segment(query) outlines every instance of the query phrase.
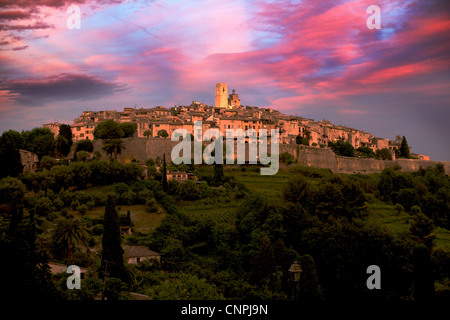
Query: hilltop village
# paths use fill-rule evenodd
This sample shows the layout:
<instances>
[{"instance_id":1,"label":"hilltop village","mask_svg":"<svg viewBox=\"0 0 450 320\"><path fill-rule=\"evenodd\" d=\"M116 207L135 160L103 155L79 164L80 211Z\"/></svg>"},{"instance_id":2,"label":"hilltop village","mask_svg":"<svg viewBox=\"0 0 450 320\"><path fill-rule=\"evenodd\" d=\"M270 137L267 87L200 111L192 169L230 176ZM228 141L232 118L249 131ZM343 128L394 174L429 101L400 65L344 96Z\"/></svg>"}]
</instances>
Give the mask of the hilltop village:
<instances>
[{"instance_id":1,"label":"hilltop village","mask_svg":"<svg viewBox=\"0 0 450 320\"><path fill-rule=\"evenodd\" d=\"M227 83L216 83L215 106L209 106L194 100L189 106L177 106L170 108L159 106L152 108L126 108L122 111L109 110L99 111L84 111L71 125L74 142L86 139L93 140L95 128L100 122L111 119L120 123L134 123L137 127L134 137L158 137L160 133L165 131L170 137L175 129L185 129L194 134L194 122L202 121L203 131L213 128L218 128L224 136L227 129L255 129L257 133L259 129L266 129L269 134L271 129L278 129L280 134L280 144L297 144L299 135L302 139L302 143L313 147L324 148L331 142L341 141L349 142L354 148L367 147L374 151L388 148L395 160L395 149L399 149L401 141L380 138L363 131L339 125L335 125L327 120L316 121L299 116L286 115L272 108L262 108L242 105L238 95L234 89L229 95ZM42 126L50 129L57 136L61 122L46 123ZM418 159L429 160L429 156L415 155Z\"/></svg>"}]
</instances>

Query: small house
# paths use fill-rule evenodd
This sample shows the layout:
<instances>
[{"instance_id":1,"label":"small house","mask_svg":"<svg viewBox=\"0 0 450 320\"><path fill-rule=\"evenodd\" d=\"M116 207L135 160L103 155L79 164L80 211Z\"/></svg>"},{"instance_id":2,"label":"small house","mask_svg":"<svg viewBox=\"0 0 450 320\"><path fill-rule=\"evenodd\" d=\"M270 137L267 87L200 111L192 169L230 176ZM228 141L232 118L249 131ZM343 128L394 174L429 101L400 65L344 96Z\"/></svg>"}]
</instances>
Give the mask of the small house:
<instances>
[{"instance_id":1,"label":"small house","mask_svg":"<svg viewBox=\"0 0 450 320\"><path fill-rule=\"evenodd\" d=\"M133 246L125 245L124 247L123 245L124 254L123 254L125 262L131 264L137 264L145 260L150 260L155 259L159 261L160 261L160 254L151 250L146 246Z\"/></svg>"},{"instance_id":2,"label":"small house","mask_svg":"<svg viewBox=\"0 0 450 320\"><path fill-rule=\"evenodd\" d=\"M48 264L51 270L52 275L55 275L59 273L67 273L68 265L58 263L54 262L49 262ZM84 276L87 271L87 268L80 267L80 278L84 280Z\"/></svg>"}]
</instances>

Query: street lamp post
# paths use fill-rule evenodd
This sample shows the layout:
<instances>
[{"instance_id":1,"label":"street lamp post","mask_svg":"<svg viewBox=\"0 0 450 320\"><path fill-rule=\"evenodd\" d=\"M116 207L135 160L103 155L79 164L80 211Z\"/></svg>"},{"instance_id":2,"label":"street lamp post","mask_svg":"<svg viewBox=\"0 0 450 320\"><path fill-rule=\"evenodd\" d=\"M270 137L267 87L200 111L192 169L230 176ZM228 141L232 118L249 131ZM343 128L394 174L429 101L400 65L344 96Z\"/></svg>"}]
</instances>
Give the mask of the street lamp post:
<instances>
[{"instance_id":1,"label":"street lamp post","mask_svg":"<svg viewBox=\"0 0 450 320\"><path fill-rule=\"evenodd\" d=\"M296 294L296 290L295 289L297 284L300 280L302 271L303 271L297 261L294 261L289 270L291 280L294 284L293 293L293 298L295 299Z\"/></svg>"},{"instance_id":2,"label":"street lamp post","mask_svg":"<svg viewBox=\"0 0 450 320\"><path fill-rule=\"evenodd\" d=\"M291 280L291 281L296 282L298 282L300 279L302 271L303 271L297 261L293 261L295 262L293 263L288 271L290 272Z\"/></svg>"}]
</instances>

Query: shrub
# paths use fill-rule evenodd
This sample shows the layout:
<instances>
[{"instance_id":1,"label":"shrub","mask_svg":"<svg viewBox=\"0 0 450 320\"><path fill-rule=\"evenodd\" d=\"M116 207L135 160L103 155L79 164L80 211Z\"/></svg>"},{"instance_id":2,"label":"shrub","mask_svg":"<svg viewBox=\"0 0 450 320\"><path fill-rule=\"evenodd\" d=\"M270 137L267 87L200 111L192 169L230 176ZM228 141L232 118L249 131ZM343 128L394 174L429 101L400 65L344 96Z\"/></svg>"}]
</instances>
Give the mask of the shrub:
<instances>
[{"instance_id":1,"label":"shrub","mask_svg":"<svg viewBox=\"0 0 450 320\"><path fill-rule=\"evenodd\" d=\"M57 198L53 201L53 206L57 209L55 210L60 210L64 207L64 203L59 197Z\"/></svg>"},{"instance_id":2,"label":"shrub","mask_svg":"<svg viewBox=\"0 0 450 320\"><path fill-rule=\"evenodd\" d=\"M91 141L88 139L84 140L80 140L77 144L75 150L76 154L77 153L80 151L92 152L93 150L93 146L92 141Z\"/></svg>"},{"instance_id":3,"label":"shrub","mask_svg":"<svg viewBox=\"0 0 450 320\"><path fill-rule=\"evenodd\" d=\"M158 210L157 203L155 199L156 198L151 198L147 200L145 206L145 211L148 212L156 212Z\"/></svg>"},{"instance_id":4,"label":"shrub","mask_svg":"<svg viewBox=\"0 0 450 320\"><path fill-rule=\"evenodd\" d=\"M294 163L295 160L293 155L287 152L286 152L279 154L280 161L286 164L287 165Z\"/></svg>"},{"instance_id":5,"label":"shrub","mask_svg":"<svg viewBox=\"0 0 450 320\"><path fill-rule=\"evenodd\" d=\"M141 204L145 204L147 200L154 197L154 195L152 191L146 189L141 191L140 191L137 193L136 202Z\"/></svg>"},{"instance_id":6,"label":"shrub","mask_svg":"<svg viewBox=\"0 0 450 320\"><path fill-rule=\"evenodd\" d=\"M61 215L64 217L66 217L68 213L67 209L61 209Z\"/></svg>"},{"instance_id":7,"label":"shrub","mask_svg":"<svg viewBox=\"0 0 450 320\"><path fill-rule=\"evenodd\" d=\"M81 217L81 222L85 224L88 228L92 227L93 223L93 218L89 217L83 217L82 219Z\"/></svg>"},{"instance_id":8,"label":"shrub","mask_svg":"<svg viewBox=\"0 0 450 320\"><path fill-rule=\"evenodd\" d=\"M58 197L64 202L64 206L70 206L72 201L74 200L74 193L67 190L63 190L65 191L60 191Z\"/></svg>"},{"instance_id":9,"label":"shrub","mask_svg":"<svg viewBox=\"0 0 450 320\"><path fill-rule=\"evenodd\" d=\"M46 197L42 197L38 199L37 198L35 205L36 214L40 216L47 216L52 210L53 212L53 205L50 199Z\"/></svg>"},{"instance_id":10,"label":"shrub","mask_svg":"<svg viewBox=\"0 0 450 320\"><path fill-rule=\"evenodd\" d=\"M128 185L122 182L121 183L117 183L113 185L113 191L116 193L120 196L129 190L131 188Z\"/></svg>"},{"instance_id":11,"label":"shrub","mask_svg":"<svg viewBox=\"0 0 450 320\"><path fill-rule=\"evenodd\" d=\"M89 157L90 156L88 152L84 151L80 151L76 153L77 161L80 161L85 162Z\"/></svg>"},{"instance_id":12,"label":"shrub","mask_svg":"<svg viewBox=\"0 0 450 320\"><path fill-rule=\"evenodd\" d=\"M81 204L83 205L78 206L76 210L81 214L83 215L87 212L88 208L85 204Z\"/></svg>"},{"instance_id":13,"label":"shrub","mask_svg":"<svg viewBox=\"0 0 450 320\"><path fill-rule=\"evenodd\" d=\"M92 209L95 205L95 202L91 200L91 201L86 202L86 207L87 205L88 209Z\"/></svg>"},{"instance_id":14,"label":"shrub","mask_svg":"<svg viewBox=\"0 0 450 320\"><path fill-rule=\"evenodd\" d=\"M102 224L98 224L94 225L92 232L95 235L101 235L103 232L104 228Z\"/></svg>"},{"instance_id":15,"label":"shrub","mask_svg":"<svg viewBox=\"0 0 450 320\"><path fill-rule=\"evenodd\" d=\"M49 221L53 221L58 218L58 215L56 213L52 212L48 214L46 218Z\"/></svg>"},{"instance_id":16,"label":"shrub","mask_svg":"<svg viewBox=\"0 0 450 320\"><path fill-rule=\"evenodd\" d=\"M91 193L91 199L94 203L94 206L103 206L106 204L106 200L107 196L105 193L99 192L93 192L95 193Z\"/></svg>"},{"instance_id":17,"label":"shrub","mask_svg":"<svg viewBox=\"0 0 450 320\"><path fill-rule=\"evenodd\" d=\"M128 205L132 205L135 201L136 197L136 194L132 191L129 188L129 190L120 196L120 203L121 203Z\"/></svg>"},{"instance_id":18,"label":"shrub","mask_svg":"<svg viewBox=\"0 0 450 320\"><path fill-rule=\"evenodd\" d=\"M80 204L86 204L87 202L92 200L91 198L91 194L86 192L77 192L75 198Z\"/></svg>"},{"instance_id":19,"label":"shrub","mask_svg":"<svg viewBox=\"0 0 450 320\"><path fill-rule=\"evenodd\" d=\"M78 200L74 200L72 201L70 207L71 205L72 210L78 210L76 209L80 206L80 202Z\"/></svg>"},{"instance_id":20,"label":"shrub","mask_svg":"<svg viewBox=\"0 0 450 320\"><path fill-rule=\"evenodd\" d=\"M412 213L410 214L416 215L422 212L420 207L416 205L415 205L413 207L412 205L410 212Z\"/></svg>"}]
</instances>

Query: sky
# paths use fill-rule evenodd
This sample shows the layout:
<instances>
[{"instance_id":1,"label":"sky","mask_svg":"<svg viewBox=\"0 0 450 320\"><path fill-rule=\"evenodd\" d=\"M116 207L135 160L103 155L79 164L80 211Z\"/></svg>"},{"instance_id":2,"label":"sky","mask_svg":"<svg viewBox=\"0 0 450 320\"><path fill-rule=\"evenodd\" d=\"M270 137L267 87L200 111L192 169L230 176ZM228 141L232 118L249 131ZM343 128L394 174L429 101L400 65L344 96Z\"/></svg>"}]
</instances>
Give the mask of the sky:
<instances>
[{"instance_id":1,"label":"sky","mask_svg":"<svg viewBox=\"0 0 450 320\"><path fill-rule=\"evenodd\" d=\"M334 1L241 0L149 1L125 0L0 0L0 133L9 130L28 130L53 121L71 124L84 110L121 110L125 107L143 107L188 105L195 100L214 106L215 83L224 82L238 93L243 105L274 108L284 113L319 120L326 119L337 125L345 125L387 139L395 139L396 135L405 136L414 153L429 155L432 160L450 161L450 1L416 0L388 1L384 0ZM369 29L367 23L373 13L366 10L371 4L380 7L380 29ZM80 29L67 28L73 11L66 12L71 4L80 8Z\"/></svg>"}]
</instances>

